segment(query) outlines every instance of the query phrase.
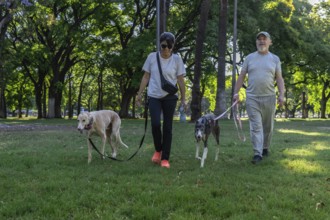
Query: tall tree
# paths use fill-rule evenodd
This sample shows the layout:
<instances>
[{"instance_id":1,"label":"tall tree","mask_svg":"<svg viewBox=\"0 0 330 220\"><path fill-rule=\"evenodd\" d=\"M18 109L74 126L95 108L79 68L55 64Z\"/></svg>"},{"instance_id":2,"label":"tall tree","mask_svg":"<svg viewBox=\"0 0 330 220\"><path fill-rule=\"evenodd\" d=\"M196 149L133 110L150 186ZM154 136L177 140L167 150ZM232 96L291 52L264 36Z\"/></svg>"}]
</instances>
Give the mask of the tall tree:
<instances>
[{"instance_id":1,"label":"tall tree","mask_svg":"<svg viewBox=\"0 0 330 220\"><path fill-rule=\"evenodd\" d=\"M0 63L0 118L5 118L7 117L6 106L5 91L6 87L6 73L5 73L3 60L4 54L4 44L5 36L9 23L12 19L12 10L17 7L16 6L15 2L16 1L12 0L0 4L0 58L1 56Z\"/></svg>"},{"instance_id":2,"label":"tall tree","mask_svg":"<svg viewBox=\"0 0 330 220\"><path fill-rule=\"evenodd\" d=\"M206 37L206 30L208 18L209 13L211 5L211 0L202 0L200 10L200 18L196 35L196 45L194 73L192 91L192 99L190 107L191 109L191 121L194 122L201 116L201 97L202 99L200 84L202 72L203 49L205 39Z\"/></svg>"},{"instance_id":3,"label":"tall tree","mask_svg":"<svg viewBox=\"0 0 330 220\"><path fill-rule=\"evenodd\" d=\"M6 0L8 1L4 1L0 2L0 58L1 56L0 63L0 118L6 118L7 113L6 104L5 94L6 86L6 73L4 69L3 58L6 57L4 53L4 49L5 35L7 31L8 26L12 20L13 16L13 14L18 6L18 1L14 0ZM21 5L24 6L31 6L32 4L27 0L21 0Z\"/></svg>"},{"instance_id":4,"label":"tall tree","mask_svg":"<svg viewBox=\"0 0 330 220\"><path fill-rule=\"evenodd\" d=\"M226 0L220 0L219 9L219 34L218 40L219 38L218 47L218 70L217 85L216 106L214 113L218 115L226 111L226 100L225 85L226 63L227 38L227 15L228 1Z\"/></svg>"}]
</instances>

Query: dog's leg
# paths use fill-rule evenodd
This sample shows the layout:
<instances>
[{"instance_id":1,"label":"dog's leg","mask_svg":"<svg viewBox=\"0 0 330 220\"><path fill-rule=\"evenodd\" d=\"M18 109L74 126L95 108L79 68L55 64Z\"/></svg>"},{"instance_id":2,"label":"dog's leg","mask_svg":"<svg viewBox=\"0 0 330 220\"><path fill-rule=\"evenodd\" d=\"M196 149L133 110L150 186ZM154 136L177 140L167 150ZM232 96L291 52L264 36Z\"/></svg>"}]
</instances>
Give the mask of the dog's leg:
<instances>
[{"instance_id":1,"label":"dog's leg","mask_svg":"<svg viewBox=\"0 0 330 220\"><path fill-rule=\"evenodd\" d=\"M102 139L102 147L101 152L102 154L101 159L105 159L105 147L107 139L106 132L105 130L103 133L103 136L101 137Z\"/></svg>"},{"instance_id":2,"label":"dog's leg","mask_svg":"<svg viewBox=\"0 0 330 220\"><path fill-rule=\"evenodd\" d=\"M220 150L219 146L216 150L215 161L219 160L218 159L218 157Z\"/></svg>"},{"instance_id":3,"label":"dog's leg","mask_svg":"<svg viewBox=\"0 0 330 220\"><path fill-rule=\"evenodd\" d=\"M113 118L112 127L112 133L115 137L115 140L118 147L119 144L127 148L129 147L124 143L123 142L121 138L120 133L121 120L118 115L114 120Z\"/></svg>"},{"instance_id":4,"label":"dog's leg","mask_svg":"<svg viewBox=\"0 0 330 220\"><path fill-rule=\"evenodd\" d=\"M208 136L206 134L205 139L203 142L204 142L204 148L202 157L201 162L201 166L203 169L205 160L207 158L208 150L207 144L208 140Z\"/></svg>"},{"instance_id":5,"label":"dog's leg","mask_svg":"<svg viewBox=\"0 0 330 220\"><path fill-rule=\"evenodd\" d=\"M113 158L113 146L112 135L112 131L111 127L107 129L106 132L108 144L110 145L111 151L111 155Z\"/></svg>"},{"instance_id":6,"label":"dog's leg","mask_svg":"<svg viewBox=\"0 0 330 220\"><path fill-rule=\"evenodd\" d=\"M207 146L205 146L203 151L203 155L201 161L201 168L205 167L204 166L205 159L207 158L208 150Z\"/></svg>"},{"instance_id":7,"label":"dog's leg","mask_svg":"<svg viewBox=\"0 0 330 220\"><path fill-rule=\"evenodd\" d=\"M199 156L200 142L197 141L196 144L196 151L195 158L200 160L202 158L200 157Z\"/></svg>"},{"instance_id":8,"label":"dog's leg","mask_svg":"<svg viewBox=\"0 0 330 220\"><path fill-rule=\"evenodd\" d=\"M117 141L116 136L112 133L111 137L110 138L111 142L110 140L111 143L112 155L113 158L116 158L117 154Z\"/></svg>"},{"instance_id":9,"label":"dog's leg","mask_svg":"<svg viewBox=\"0 0 330 220\"><path fill-rule=\"evenodd\" d=\"M216 124L212 131L213 135L215 138L218 145L220 144L220 128L218 124L216 122Z\"/></svg>"},{"instance_id":10,"label":"dog's leg","mask_svg":"<svg viewBox=\"0 0 330 220\"><path fill-rule=\"evenodd\" d=\"M92 159L92 146L89 140L89 138L87 139L88 153L88 163L89 165Z\"/></svg>"},{"instance_id":11,"label":"dog's leg","mask_svg":"<svg viewBox=\"0 0 330 220\"><path fill-rule=\"evenodd\" d=\"M213 132L212 132L216 140L218 147L216 151L215 160L216 161L218 160L218 156L220 151L220 128L218 124L218 121L216 121L215 126L213 129Z\"/></svg>"},{"instance_id":12,"label":"dog's leg","mask_svg":"<svg viewBox=\"0 0 330 220\"><path fill-rule=\"evenodd\" d=\"M220 148L220 128L218 122L219 121L216 121L214 126L212 130L212 133L217 143L218 147L215 153L215 159L213 160L217 161L219 156Z\"/></svg>"}]
</instances>

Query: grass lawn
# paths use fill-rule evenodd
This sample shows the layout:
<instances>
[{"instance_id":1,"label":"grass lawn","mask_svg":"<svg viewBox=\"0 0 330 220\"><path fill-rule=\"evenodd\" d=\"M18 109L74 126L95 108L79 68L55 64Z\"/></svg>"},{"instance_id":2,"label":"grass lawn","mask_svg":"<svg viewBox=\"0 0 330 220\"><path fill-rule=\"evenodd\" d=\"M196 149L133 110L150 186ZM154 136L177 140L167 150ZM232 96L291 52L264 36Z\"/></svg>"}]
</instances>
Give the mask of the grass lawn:
<instances>
[{"instance_id":1,"label":"grass lawn","mask_svg":"<svg viewBox=\"0 0 330 220\"><path fill-rule=\"evenodd\" d=\"M247 138L246 142L239 141L233 120L221 120L220 152L218 161L214 161L216 146L213 136L209 140L209 153L204 168L200 168L200 161L195 159L194 124L175 121L173 133L173 143L170 161L171 169L162 168L151 163L151 157L154 152L149 122L146 138L142 148L132 160L125 162L118 162L108 159L102 160L94 150L92 163L87 165L87 143L85 137L76 130L77 120L24 120L8 119L0 121L0 219L176 219L181 220L208 219L287 219L291 220L312 219L319 220L330 219L330 120L278 120L275 124L275 130L270 155L259 164L253 165L251 161L253 154L249 136L248 121L243 121L243 129ZM130 148L120 148L118 158L125 159L136 151L144 131L144 120L122 120L121 138ZM95 136L93 140L96 146L100 146L99 138Z\"/></svg>"}]
</instances>

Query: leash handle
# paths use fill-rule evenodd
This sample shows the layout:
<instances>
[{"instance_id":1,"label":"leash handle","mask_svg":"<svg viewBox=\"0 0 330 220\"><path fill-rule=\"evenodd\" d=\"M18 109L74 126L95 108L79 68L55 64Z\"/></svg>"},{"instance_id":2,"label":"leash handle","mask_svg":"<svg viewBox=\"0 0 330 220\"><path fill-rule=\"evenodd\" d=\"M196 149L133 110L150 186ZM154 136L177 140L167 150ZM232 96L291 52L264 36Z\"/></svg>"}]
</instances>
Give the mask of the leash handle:
<instances>
[{"instance_id":1,"label":"leash handle","mask_svg":"<svg viewBox=\"0 0 330 220\"><path fill-rule=\"evenodd\" d=\"M238 113L239 104L237 102L236 106L233 107L233 116L235 124L239 139L244 142L246 141L246 138L242 128L242 123L240 117Z\"/></svg>"}]
</instances>

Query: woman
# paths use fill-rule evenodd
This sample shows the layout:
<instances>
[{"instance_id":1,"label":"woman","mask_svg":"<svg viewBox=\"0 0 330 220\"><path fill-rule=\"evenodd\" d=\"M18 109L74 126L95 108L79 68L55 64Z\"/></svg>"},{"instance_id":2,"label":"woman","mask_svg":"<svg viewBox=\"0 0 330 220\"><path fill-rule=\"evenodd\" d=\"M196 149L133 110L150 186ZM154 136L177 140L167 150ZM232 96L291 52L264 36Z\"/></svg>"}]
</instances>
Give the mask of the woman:
<instances>
[{"instance_id":1,"label":"woman","mask_svg":"<svg viewBox=\"0 0 330 220\"><path fill-rule=\"evenodd\" d=\"M157 62L157 54L159 54L162 71L164 77L173 84L178 84L181 96L181 104L185 109L185 85L184 78L186 71L181 57L172 53L175 42L175 38L173 34L169 32L163 32L160 37L160 52L153 52L149 54L143 66L144 75L143 75L137 97L137 104L140 105L142 100L142 95L145 88L148 85L149 110L151 118L152 134L154 143L155 151L152 157L152 162L161 165L161 167L170 168L170 164L169 162L172 140L172 130L173 118L178 98L177 94L171 95L161 89L161 84L159 68ZM161 115L163 112L163 129L161 129Z\"/></svg>"}]
</instances>

